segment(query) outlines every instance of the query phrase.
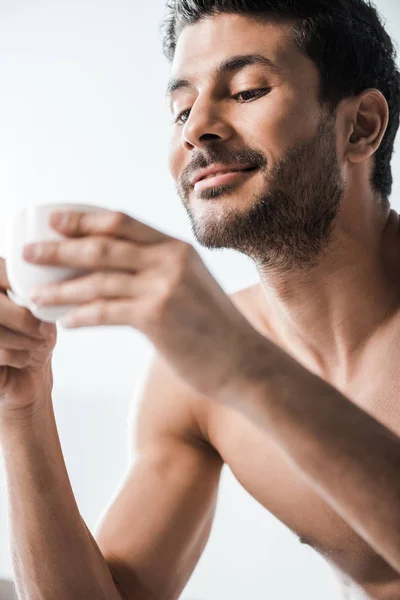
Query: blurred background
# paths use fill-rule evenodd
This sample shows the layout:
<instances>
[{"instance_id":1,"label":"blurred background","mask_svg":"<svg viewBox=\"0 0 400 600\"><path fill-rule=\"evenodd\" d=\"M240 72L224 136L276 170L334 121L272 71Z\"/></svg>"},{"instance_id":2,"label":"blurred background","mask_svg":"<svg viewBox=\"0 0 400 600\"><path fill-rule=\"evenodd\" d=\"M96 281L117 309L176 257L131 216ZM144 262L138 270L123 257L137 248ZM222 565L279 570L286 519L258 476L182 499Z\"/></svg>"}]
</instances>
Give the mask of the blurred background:
<instances>
[{"instance_id":1,"label":"blurred background","mask_svg":"<svg viewBox=\"0 0 400 600\"><path fill-rule=\"evenodd\" d=\"M8 217L22 207L49 202L93 203L125 212L173 236L190 241L227 294L259 281L251 260L230 250L209 252L193 240L188 220L167 167L167 157L170 121L164 97L170 67L161 52L160 22L164 12L164 0L145 2L121 0L0 0L0 256L5 256L5 231ZM110 504L128 467L129 417L134 417L141 386L154 350L144 335L121 326L67 331L60 328L54 356L54 408L66 465L80 511L92 534L106 507ZM310 547L300 544L296 536L255 501L234 478L228 467L224 467L215 521L208 544L181 598L185 600L259 600L269 598L276 600L340 600L339 589L330 567ZM13 574L9 543L4 469L0 459L0 578L12 580ZM377 0L377 5L394 40L400 40L400 7L397 0ZM391 205L400 213L400 181L395 179ZM393 156L394 177L400 169L399 155ZM7 600L5 588L0 586L0 600Z\"/></svg>"}]
</instances>

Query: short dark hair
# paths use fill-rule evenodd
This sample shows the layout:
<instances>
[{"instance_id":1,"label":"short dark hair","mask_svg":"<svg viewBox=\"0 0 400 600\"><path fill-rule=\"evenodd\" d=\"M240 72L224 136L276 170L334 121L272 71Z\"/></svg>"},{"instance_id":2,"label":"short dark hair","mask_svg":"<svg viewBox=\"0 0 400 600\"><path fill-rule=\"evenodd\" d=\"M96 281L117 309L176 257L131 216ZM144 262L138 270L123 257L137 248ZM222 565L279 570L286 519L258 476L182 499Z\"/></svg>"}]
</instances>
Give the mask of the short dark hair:
<instances>
[{"instance_id":1,"label":"short dark hair","mask_svg":"<svg viewBox=\"0 0 400 600\"><path fill-rule=\"evenodd\" d=\"M400 75L396 63L397 54L392 41L385 29L381 17L373 3L366 0L258 0L167 0L165 16L161 23L163 53L169 61L173 60L179 35L185 27L196 23L202 19L223 13L236 14L266 20L276 17L282 21L293 21L293 40L301 53L312 60L318 69L321 79L319 102L335 114L340 102L346 98L353 97L370 88L378 89L385 97L389 107L389 123L379 148L375 154L375 165L371 180L372 189L381 195L383 203L387 204L392 191L393 178L390 164L399 123L400 87Z\"/></svg>"}]
</instances>

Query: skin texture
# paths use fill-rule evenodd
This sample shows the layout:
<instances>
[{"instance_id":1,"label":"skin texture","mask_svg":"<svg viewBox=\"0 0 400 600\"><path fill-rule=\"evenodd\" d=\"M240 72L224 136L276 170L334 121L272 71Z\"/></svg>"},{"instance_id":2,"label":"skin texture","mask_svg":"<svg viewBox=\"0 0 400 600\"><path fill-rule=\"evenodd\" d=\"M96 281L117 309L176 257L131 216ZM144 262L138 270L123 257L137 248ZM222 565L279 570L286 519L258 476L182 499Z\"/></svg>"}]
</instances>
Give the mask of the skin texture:
<instances>
[{"instance_id":1,"label":"skin texture","mask_svg":"<svg viewBox=\"0 0 400 600\"><path fill-rule=\"evenodd\" d=\"M63 461L48 389L42 400L27 398L35 410L4 412L0 436L7 474L17 580L26 597L122 598L130 600L164 600L178 598L205 546L213 519L220 470L225 461L245 488L277 517L330 561L353 598L398 598L400 593L400 560L395 528L382 527L380 515L389 523L398 524L397 472L400 424L396 409L399 325L398 214L381 206L368 184L372 158L387 126L387 104L381 93L373 89L342 103L334 120L316 102L318 79L314 66L291 46L287 25L260 23L233 15L219 15L181 32L172 74L192 80L191 88L175 92L172 109L192 111L185 126L172 129L170 167L198 240L208 247L230 247L251 256L259 269L261 283L232 296L230 302L191 247L120 213L104 216L71 215L65 233L74 239L45 246L37 263L88 266L97 273L48 289L46 304L83 304L70 315L73 327L126 324L145 333L167 360L157 355L144 388L134 438L135 457L113 503L106 512L94 539L79 515ZM196 194L189 183L195 169L216 162L253 161L260 169L233 184ZM278 62L285 74L278 79L259 65L213 80L211 68L236 53L263 54ZM254 371L270 369L274 374L260 383L241 373L244 358ZM253 87L270 89L245 105L231 95ZM27 311L19 308L13 315L21 320ZM381 499L374 506L375 482ZM3 308L11 317L11 302ZM375 452L367 452L369 438ZM236 402L225 400L228 391Z\"/></svg>"},{"instance_id":2,"label":"skin texture","mask_svg":"<svg viewBox=\"0 0 400 600\"><path fill-rule=\"evenodd\" d=\"M182 30L172 68L172 76L189 78L196 89L176 91L172 98L173 115L190 108L190 114L183 127L175 125L171 133L170 167L197 239L209 247L226 247L241 251L252 257L259 271L264 297L260 298L265 324L270 322L285 347L329 377L340 373L346 377L354 370L360 348L375 329L391 319L398 306L398 268L392 257L398 246L396 213L382 207L369 185L373 156L383 137L388 121L388 105L379 90L367 90L357 97L343 101L337 111L336 124L326 117L318 102L318 73L312 62L298 53L290 39L290 25L262 24L237 15L219 15ZM187 185L187 173L200 164L209 165L218 158L223 163L249 150L262 155L267 166L227 190L214 191L216 200L206 201ZM259 65L228 75L225 80L212 80L212 67L234 54L261 53L285 69L285 77L274 76ZM245 104L232 99L230 95L244 90L271 87L269 94ZM362 309L353 301L362 297Z\"/></svg>"},{"instance_id":3,"label":"skin texture","mask_svg":"<svg viewBox=\"0 0 400 600\"><path fill-rule=\"evenodd\" d=\"M318 72L311 61L299 54L289 38L290 25L261 23L236 15L218 15L184 29L179 37L171 77L188 79L193 86L175 91L170 99L173 118L188 110L173 127L170 150L170 168L197 241L209 248L232 248L251 257L260 273L260 284L238 294L236 298L252 325L310 371L322 377L398 435L400 428L394 372L397 363L399 319L398 214L383 205L368 183L374 154L381 142L389 120L386 99L376 90L369 90L340 104L335 118L330 118L318 102ZM399 589L398 575L304 482L285 455L243 418L213 405L206 419L210 441L250 493L339 568L347 591L357 597L397 597ZM252 156L259 170L242 180L196 193L189 181L194 169L216 163L249 162ZM284 69L284 76L273 74L258 64L213 79L213 67L230 57L242 54L262 54ZM244 104L232 98L237 92L268 87L271 91ZM276 484L272 490L264 484L272 477ZM297 497L296 507L289 501L290 496Z\"/></svg>"}]
</instances>

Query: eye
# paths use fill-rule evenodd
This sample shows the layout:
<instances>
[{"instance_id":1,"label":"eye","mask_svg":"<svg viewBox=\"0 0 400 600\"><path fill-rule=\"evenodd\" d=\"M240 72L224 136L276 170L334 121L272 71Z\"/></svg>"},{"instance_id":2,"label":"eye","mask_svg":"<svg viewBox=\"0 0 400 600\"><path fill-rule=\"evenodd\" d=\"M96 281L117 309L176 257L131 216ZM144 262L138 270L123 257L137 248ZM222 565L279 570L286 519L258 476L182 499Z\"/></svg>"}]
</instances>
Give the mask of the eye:
<instances>
[{"instance_id":1,"label":"eye","mask_svg":"<svg viewBox=\"0 0 400 600\"><path fill-rule=\"evenodd\" d=\"M244 104L262 96L271 91L271 88L262 88L260 89L248 90L240 92L232 96L233 99L238 100L240 96L249 95L251 96L243 100ZM181 125L186 123L188 117L191 109L186 109L179 114L175 120L175 124ZM183 120L182 120L186 115L188 116Z\"/></svg>"},{"instance_id":2,"label":"eye","mask_svg":"<svg viewBox=\"0 0 400 600\"><path fill-rule=\"evenodd\" d=\"M264 95L272 89L270 88L261 88L263 89L246 90L232 96L232 98L239 100L240 95L241 96L250 95L248 98L243 100L243 102L247 102Z\"/></svg>"},{"instance_id":3,"label":"eye","mask_svg":"<svg viewBox=\"0 0 400 600\"><path fill-rule=\"evenodd\" d=\"M189 116L190 110L191 109L187 109L187 110L182 111L175 120L174 123L179 125L185 123L187 119L186 118L183 122L182 119L182 118L187 112L187 116Z\"/></svg>"}]
</instances>

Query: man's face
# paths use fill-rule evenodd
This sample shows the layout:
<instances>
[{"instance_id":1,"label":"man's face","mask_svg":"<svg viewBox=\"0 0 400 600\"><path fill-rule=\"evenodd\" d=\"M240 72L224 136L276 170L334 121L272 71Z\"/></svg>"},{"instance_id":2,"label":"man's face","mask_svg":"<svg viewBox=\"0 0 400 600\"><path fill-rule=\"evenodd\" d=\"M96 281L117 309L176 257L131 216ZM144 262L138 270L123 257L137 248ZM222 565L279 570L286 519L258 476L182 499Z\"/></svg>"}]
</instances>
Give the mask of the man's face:
<instances>
[{"instance_id":1,"label":"man's face","mask_svg":"<svg viewBox=\"0 0 400 600\"><path fill-rule=\"evenodd\" d=\"M171 80L186 80L185 84L175 85L170 98L173 121L180 117L174 124L170 147L169 166L198 242L208 248L231 248L252 257L262 269L277 268L281 271L311 264L328 245L344 192L344 183L336 148L336 119L322 110L318 102L319 74L314 64L299 53L290 37L291 25L274 22L265 23L238 15L220 14L185 28L179 37L172 67ZM192 179L198 170L218 165L233 166L239 169L247 165L256 169L216 180L193 185ZM242 60L216 73L217 67L235 57L251 55L269 59L281 72L275 70L262 62Z\"/></svg>"}]
</instances>

